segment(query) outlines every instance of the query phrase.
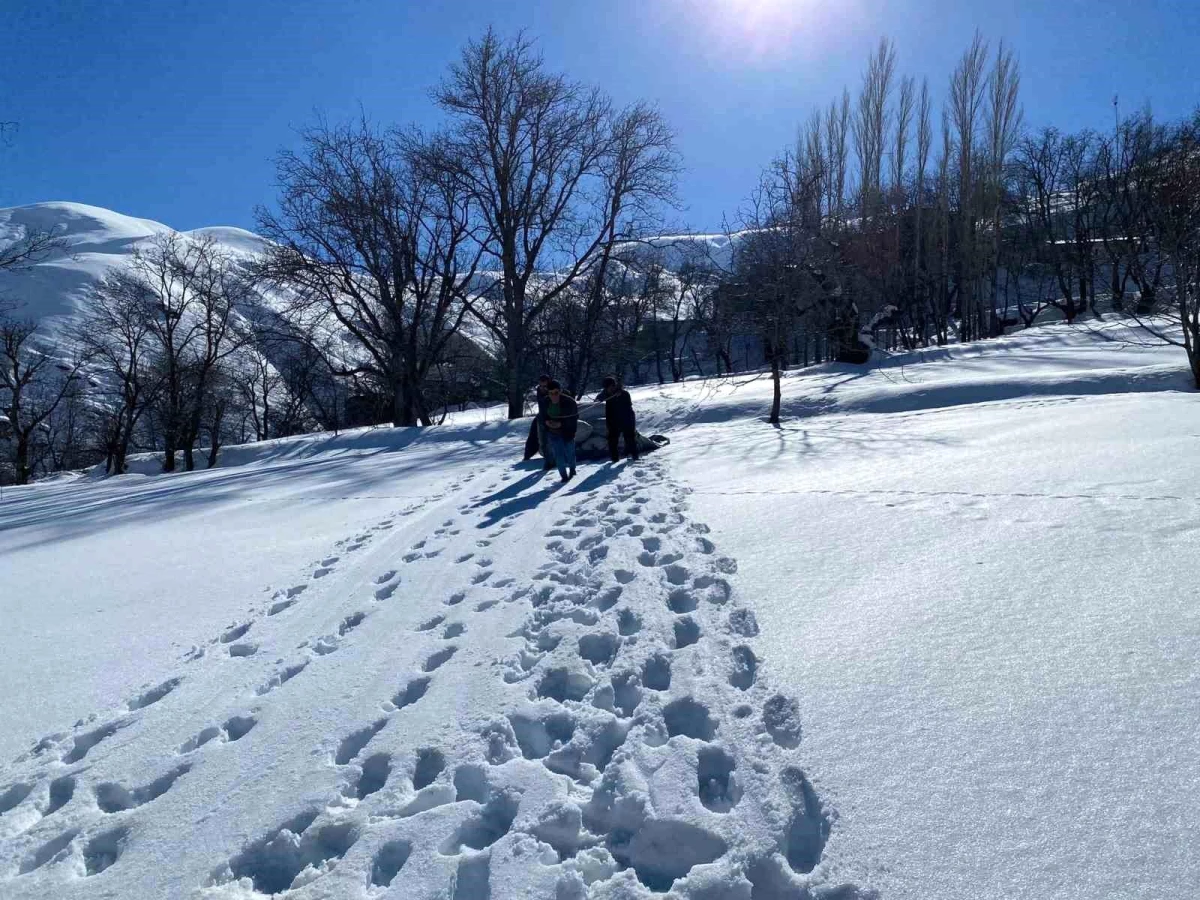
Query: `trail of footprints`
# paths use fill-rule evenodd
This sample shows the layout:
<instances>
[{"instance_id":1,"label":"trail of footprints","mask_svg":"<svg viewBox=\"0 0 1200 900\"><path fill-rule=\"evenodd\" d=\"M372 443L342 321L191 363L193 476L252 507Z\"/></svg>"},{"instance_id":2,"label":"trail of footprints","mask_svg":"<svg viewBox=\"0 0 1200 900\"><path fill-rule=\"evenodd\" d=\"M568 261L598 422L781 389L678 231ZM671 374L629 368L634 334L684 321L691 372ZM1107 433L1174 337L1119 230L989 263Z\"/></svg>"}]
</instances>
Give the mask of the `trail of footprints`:
<instances>
[{"instance_id":1,"label":"trail of footprints","mask_svg":"<svg viewBox=\"0 0 1200 900\"><path fill-rule=\"evenodd\" d=\"M755 899L811 896L803 878L819 864L831 824L804 773L788 760L801 735L797 703L784 695L770 693L759 675L759 662L748 641L759 633L752 612L734 604L727 576L736 573L735 561L717 557L704 525L688 524L683 514L685 491L664 485L657 466L638 468L642 481L624 480L605 495L587 496L547 533L551 561L537 573L529 618L519 632L525 646L506 663L504 680L527 687L526 700L486 730L488 762L501 769L514 757L538 762L551 772L568 777L587 800L559 802L521 816L524 829L552 847L563 870L553 890L561 892L577 873L586 887L628 871L650 892L667 891L696 866L719 862L733 846ZM757 795L744 820L766 814L773 821L772 840L755 847L736 812L747 790ZM656 508L666 492L668 510ZM648 784L655 808L646 802Z\"/></svg>"},{"instance_id":2,"label":"trail of footprints","mask_svg":"<svg viewBox=\"0 0 1200 900\"><path fill-rule=\"evenodd\" d=\"M140 807L162 796L195 767L194 754L210 743L236 743L258 724L254 714L233 715L220 724L205 727L175 750L186 760L144 785L129 787L113 781L99 781L89 790L96 807L106 818ZM23 875L64 860L76 853L82 858L85 876L100 874L118 861L129 839L129 828L121 826L87 835L78 827L68 828L39 845L20 862L16 874ZM76 798L79 772L74 771L43 781L19 781L0 791L0 817L19 808L24 813L15 830L5 829L10 836L23 833L59 812ZM15 762L38 760L44 765L74 766L84 762L96 747L135 723L137 717L119 717L102 725L86 727L97 716L76 723L73 734L64 731L45 736ZM256 622L252 619L230 626L210 642L234 659L256 655L259 644L246 639ZM326 635L305 644L315 657L335 651L343 639L363 622L367 613L359 611L343 618L336 635ZM149 688L125 704L126 713L141 712L165 699L186 680L181 674ZM417 512L424 504L414 504L357 536L338 543L340 552L353 553L363 548L372 538L371 532L385 532L394 527L396 519ZM305 583L274 592L263 618L274 617L296 606L309 585ZM261 697L282 686L308 668L312 656L277 670L255 693ZM366 761L359 789L364 797L373 791L371 784L383 785L388 773L378 760ZM375 582L374 601L390 600L401 582L394 569L379 575ZM314 581L331 573L342 557L330 554L313 569ZM381 871L404 864L393 847L390 857L384 854ZM185 654L184 660L191 663L208 655L208 648L198 646ZM408 702L415 702L424 692L428 682L413 684ZM329 844L329 835L317 835L318 846Z\"/></svg>"},{"instance_id":3,"label":"trail of footprints","mask_svg":"<svg viewBox=\"0 0 1200 900\"><path fill-rule=\"evenodd\" d=\"M699 866L735 868L754 898L853 897L853 888L821 889L804 880L819 864L831 821L804 773L789 758L802 737L796 702L765 687L751 642L759 631L752 612L735 604L727 577L737 570L732 560L718 558L704 527L685 523L682 492L674 491L669 511L646 514L655 500L644 492L657 483L650 479L585 499L548 533L550 562L537 573L534 587L514 590L503 601L529 600L530 614L516 635L524 645L497 669L514 698L505 712L482 725L477 748L420 746L398 755L369 747L395 715L420 702L457 649L454 643L432 649L385 706L386 716L343 738L332 761L344 771L343 801L351 808L365 802L366 813L353 818L313 811L265 836L213 876L216 884L243 874L262 892L287 888L305 865L326 873L361 840L369 844L369 886L391 887L415 853L449 866L449 897L464 900L494 896L492 884L520 885L530 897L585 898L597 887L626 878L626 896L669 891ZM461 637L468 625L439 613L416 628L445 642ZM520 861L528 853L540 854L536 885ZM766 840L751 826L764 817L772 823ZM291 848L283 861L267 852L273 846ZM451 609L464 603L465 591L444 601ZM474 606L482 613L502 601L497 597Z\"/></svg>"},{"instance_id":4,"label":"trail of footprints","mask_svg":"<svg viewBox=\"0 0 1200 900\"><path fill-rule=\"evenodd\" d=\"M416 627L439 643L383 705L384 715L341 738L329 761L342 774L340 798L290 817L212 871L209 886L246 878L262 895L275 895L329 873L362 841L369 889L403 884L402 872L414 854L431 855L448 866L453 900L487 898L495 879L507 880L527 852L541 852L540 883L527 885L528 897L585 898L598 886L626 879L627 896L668 891L697 868L732 867L748 882L753 900L857 896L852 889L822 890L803 879L819 864L831 821L806 776L789 758L802 737L796 701L766 689L751 642L759 631L752 612L735 604L727 577L737 571L734 561L717 557L704 525L686 523L683 490L665 485L657 465L645 464L631 477L586 496L546 534L549 562L536 573L533 587L516 588L502 601L529 601L530 613L516 634L523 646L495 669L513 697L506 710L480 727L477 748L421 746L408 753L372 751L371 744L388 725L426 697L440 669L453 659L469 623L437 615ZM143 786L101 782L92 790L101 813L111 817L151 802L192 771L194 754L210 742L235 743L255 728L254 715L237 715L201 731L177 749L184 761ZM305 642L306 658L280 669L256 691L263 697L302 673L314 659L332 652L367 616L360 611L344 618L336 633ZM130 834L120 826L91 833L79 849L89 876L116 864ZM79 841L80 829L69 829L41 845L20 864L21 875L63 859ZM133 720L121 719L75 736L60 761L73 765ZM40 804L45 818L72 802L77 778L72 773L50 780ZM249 621L230 627L215 640L233 657L255 653ZM468 552L456 560L477 566L471 585L494 591L512 586L513 578L493 581L491 560ZM130 713L154 705L180 686L179 676L144 692L127 704ZM0 793L0 816L25 802L36 786L19 782ZM276 593L265 615L276 616L298 603L306 584ZM374 600L388 601L400 583L396 570L376 578ZM431 558L442 551L422 540L404 557L405 563ZM763 830L745 826L766 818L771 824L769 841L753 837ZM330 555L312 573L322 579L340 560ZM497 596L473 605L480 614L502 602ZM56 747L64 734L41 741L35 753ZM477 543L483 549L504 532L502 525ZM450 610L466 600L465 590L446 598ZM362 534L343 549L355 553L370 537ZM433 537L459 533L450 518Z\"/></svg>"}]
</instances>

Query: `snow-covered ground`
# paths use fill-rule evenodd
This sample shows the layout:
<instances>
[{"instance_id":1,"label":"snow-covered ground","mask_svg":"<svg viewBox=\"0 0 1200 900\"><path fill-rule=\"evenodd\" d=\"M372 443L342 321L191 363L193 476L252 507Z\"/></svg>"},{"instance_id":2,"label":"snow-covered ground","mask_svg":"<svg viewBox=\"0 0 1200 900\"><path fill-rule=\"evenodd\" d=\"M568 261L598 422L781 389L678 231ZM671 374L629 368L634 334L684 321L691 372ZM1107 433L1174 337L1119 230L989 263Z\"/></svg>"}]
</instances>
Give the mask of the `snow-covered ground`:
<instances>
[{"instance_id":1,"label":"snow-covered ground","mask_svg":"<svg viewBox=\"0 0 1200 900\"><path fill-rule=\"evenodd\" d=\"M983 345L910 355L870 370L828 366L788 377L783 425L765 425L768 379L698 382L634 392L644 430L669 433L673 444L636 465L586 466L568 487L517 461L525 428L482 415L419 433L382 429L230 449L220 469L185 475L65 480L5 491L0 519L0 897L254 897L281 891L289 898L630 898L663 891L690 898L1188 897L1200 881L1200 626L1193 559L1200 518L1194 472L1200 417L1179 351L1144 346L1138 332L1109 324L1089 329L1054 326Z\"/></svg>"}]
</instances>

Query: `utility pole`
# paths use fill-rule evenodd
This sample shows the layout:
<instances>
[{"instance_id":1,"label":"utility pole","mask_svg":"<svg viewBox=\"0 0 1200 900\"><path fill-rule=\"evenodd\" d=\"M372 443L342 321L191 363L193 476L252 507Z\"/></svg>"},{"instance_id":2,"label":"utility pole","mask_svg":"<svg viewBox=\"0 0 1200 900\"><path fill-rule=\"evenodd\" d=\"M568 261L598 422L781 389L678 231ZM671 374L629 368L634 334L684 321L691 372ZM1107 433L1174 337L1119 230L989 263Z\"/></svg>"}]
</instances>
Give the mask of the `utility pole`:
<instances>
[{"instance_id":1,"label":"utility pole","mask_svg":"<svg viewBox=\"0 0 1200 900\"><path fill-rule=\"evenodd\" d=\"M1112 102L1114 111L1114 137L1119 133L1120 124L1119 126L1119 95L1114 94Z\"/></svg>"}]
</instances>

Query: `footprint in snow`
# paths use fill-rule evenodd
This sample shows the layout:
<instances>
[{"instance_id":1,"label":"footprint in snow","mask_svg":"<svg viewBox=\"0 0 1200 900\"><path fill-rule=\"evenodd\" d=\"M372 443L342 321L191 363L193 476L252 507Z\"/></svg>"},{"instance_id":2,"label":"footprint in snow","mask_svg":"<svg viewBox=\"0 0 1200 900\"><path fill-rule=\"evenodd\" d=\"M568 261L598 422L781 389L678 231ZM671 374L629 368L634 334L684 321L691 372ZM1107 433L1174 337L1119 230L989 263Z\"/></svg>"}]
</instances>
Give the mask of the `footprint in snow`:
<instances>
[{"instance_id":1,"label":"footprint in snow","mask_svg":"<svg viewBox=\"0 0 1200 900\"><path fill-rule=\"evenodd\" d=\"M177 688L183 682L183 677L176 677L167 680L143 693L134 699L127 702L126 706L129 711L134 711L142 709L157 703ZM0 812L5 811L0 807Z\"/></svg>"},{"instance_id":2,"label":"footprint in snow","mask_svg":"<svg viewBox=\"0 0 1200 900\"><path fill-rule=\"evenodd\" d=\"M203 729L195 736L182 744L177 751L181 754L187 754L193 752L213 740L219 739L225 742L237 742L252 730L258 721L253 716L234 716L227 720L220 726L209 726Z\"/></svg>"},{"instance_id":3,"label":"footprint in snow","mask_svg":"<svg viewBox=\"0 0 1200 900\"><path fill-rule=\"evenodd\" d=\"M267 694L286 683L299 674L306 668L309 662L308 659L294 665L286 667L274 675L265 683L256 690L257 695L262 696Z\"/></svg>"}]
</instances>

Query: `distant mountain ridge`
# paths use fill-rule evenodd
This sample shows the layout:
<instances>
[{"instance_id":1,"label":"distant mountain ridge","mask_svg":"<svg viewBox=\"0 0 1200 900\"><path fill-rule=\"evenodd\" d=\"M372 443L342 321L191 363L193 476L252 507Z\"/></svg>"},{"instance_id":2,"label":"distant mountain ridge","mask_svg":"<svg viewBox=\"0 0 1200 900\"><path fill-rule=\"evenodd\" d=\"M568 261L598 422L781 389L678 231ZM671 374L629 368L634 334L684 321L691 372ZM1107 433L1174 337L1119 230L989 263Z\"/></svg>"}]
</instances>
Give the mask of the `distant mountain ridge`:
<instances>
[{"instance_id":1,"label":"distant mountain ridge","mask_svg":"<svg viewBox=\"0 0 1200 900\"><path fill-rule=\"evenodd\" d=\"M0 209L0 244L12 243L31 233L46 232L61 238L63 245L24 269L0 273L0 297L17 304L16 315L37 321L50 336L57 333L77 315L92 289L110 270L127 266L136 247L159 234L175 232L194 239L209 238L234 256L250 257L266 250L266 240L242 228L219 226L181 232L156 221L129 216L103 208L74 202L55 201L24 206Z\"/></svg>"}]
</instances>

